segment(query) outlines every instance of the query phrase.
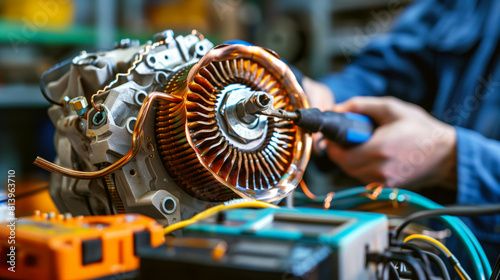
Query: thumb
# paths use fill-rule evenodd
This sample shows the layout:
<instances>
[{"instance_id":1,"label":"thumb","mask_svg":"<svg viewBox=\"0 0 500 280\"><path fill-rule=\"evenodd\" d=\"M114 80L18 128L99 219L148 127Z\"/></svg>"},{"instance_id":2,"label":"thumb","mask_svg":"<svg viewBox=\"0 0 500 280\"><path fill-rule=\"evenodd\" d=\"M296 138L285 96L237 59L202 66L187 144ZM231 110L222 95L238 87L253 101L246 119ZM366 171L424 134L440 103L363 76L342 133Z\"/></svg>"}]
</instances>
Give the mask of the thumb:
<instances>
[{"instance_id":1,"label":"thumb","mask_svg":"<svg viewBox=\"0 0 500 280\"><path fill-rule=\"evenodd\" d=\"M358 114L364 115L370 118L379 125L382 125L393 121L401 117L401 113L394 109L393 103L395 102L395 98L389 97L354 97L344 102L337 104L334 106L333 110L339 112L350 112Z\"/></svg>"}]
</instances>

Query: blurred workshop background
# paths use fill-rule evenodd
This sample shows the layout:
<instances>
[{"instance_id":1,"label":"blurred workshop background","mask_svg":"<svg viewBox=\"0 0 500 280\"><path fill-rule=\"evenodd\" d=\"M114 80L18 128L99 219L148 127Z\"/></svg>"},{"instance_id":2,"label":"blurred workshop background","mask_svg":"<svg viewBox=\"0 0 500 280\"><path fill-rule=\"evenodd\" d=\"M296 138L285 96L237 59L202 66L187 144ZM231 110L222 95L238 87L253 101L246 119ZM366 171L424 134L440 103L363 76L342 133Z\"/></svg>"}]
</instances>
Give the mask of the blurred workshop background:
<instances>
[{"instance_id":1,"label":"blurred workshop background","mask_svg":"<svg viewBox=\"0 0 500 280\"><path fill-rule=\"evenodd\" d=\"M177 34L188 34L195 28L216 44L231 39L241 39L273 49L289 63L297 67L309 76L317 78L329 72L341 69L373 36L387 30L390 24L411 0L181 0L120 0L93 1L83 0L0 0L0 121L0 178L7 178L8 169L16 171L17 194L27 193L48 184L49 174L31 164L37 155L54 160L53 136L54 128L47 115L49 104L42 96L39 89L40 75L51 66L84 50L88 52L110 49L122 38L138 39L143 43L151 39L154 33L170 28ZM19 216L32 209L48 211L55 210L46 191L26 198L20 204L29 205L28 209L18 208L16 212ZM332 188L332 177L313 176L321 171L314 162L322 161L318 155L309 168L307 179L310 187L321 193L318 188ZM7 182L3 180L0 186L5 187ZM56 79L56 74L50 80Z\"/></svg>"}]
</instances>

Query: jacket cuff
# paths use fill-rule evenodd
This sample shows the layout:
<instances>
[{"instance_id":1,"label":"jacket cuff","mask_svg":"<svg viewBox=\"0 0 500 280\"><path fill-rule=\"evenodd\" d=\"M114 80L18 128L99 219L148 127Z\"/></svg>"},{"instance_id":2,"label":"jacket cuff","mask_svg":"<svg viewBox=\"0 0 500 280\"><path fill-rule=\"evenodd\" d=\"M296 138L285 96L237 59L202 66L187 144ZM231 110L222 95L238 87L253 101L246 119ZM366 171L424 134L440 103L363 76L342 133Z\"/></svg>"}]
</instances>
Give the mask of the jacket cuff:
<instances>
[{"instance_id":1,"label":"jacket cuff","mask_svg":"<svg viewBox=\"0 0 500 280\"><path fill-rule=\"evenodd\" d=\"M457 179L458 183L457 190L457 203L462 204L475 204L494 203L500 201L500 189L498 189L500 164L500 143L487 138L477 132L460 127L455 127L457 132Z\"/></svg>"},{"instance_id":2,"label":"jacket cuff","mask_svg":"<svg viewBox=\"0 0 500 280\"><path fill-rule=\"evenodd\" d=\"M473 204L476 202L483 202L479 199L480 195L478 189L480 183L476 172L474 163L477 156L476 148L474 142L476 142L478 135L475 135L475 132L459 127L455 127L457 134L457 204Z\"/></svg>"}]
</instances>

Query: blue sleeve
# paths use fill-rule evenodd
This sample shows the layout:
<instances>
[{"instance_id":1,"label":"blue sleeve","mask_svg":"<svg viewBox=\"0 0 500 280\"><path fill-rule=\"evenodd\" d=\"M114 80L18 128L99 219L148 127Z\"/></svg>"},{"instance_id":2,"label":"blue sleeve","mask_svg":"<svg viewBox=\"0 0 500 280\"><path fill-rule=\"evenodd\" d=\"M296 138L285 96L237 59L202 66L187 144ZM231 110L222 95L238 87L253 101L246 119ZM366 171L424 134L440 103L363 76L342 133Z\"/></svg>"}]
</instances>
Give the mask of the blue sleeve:
<instances>
[{"instance_id":1,"label":"blue sleeve","mask_svg":"<svg viewBox=\"0 0 500 280\"><path fill-rule=\"evenodd\" d=\"M457 135L457 172L458 186L457 193L457 204L479 204L477 205L500 202L500 141L489 139L477 132L460 127L456 127ZM500 215L484 216L472 219L467 217L463 219L470 228L476 229L475 233L480 239L498 242L498 235L500 232Z\"/></svg>"},{"instance_id":2,"label":"blue sleeve","mask_svg":"<svg viewBox=\"0 0 500 280\"><path fill-rule=\"evenodd\" d=\"M334 93L336 102L342 102L353 96L374 96L391 95L410 102L423 106L434 99L430 94L435 94L438 88L437 78L441 73L439 68L436 64L436 51L444 51L450 53L462 53L473 45L477 39L476 31L471 31L477 21L471 20L470 24L464 20L469 10L475 10L470 6L473 1L421 0L416 1L401 14L396 21L391 31L379 36L369 43L357 57L339 73L331 74L319 80L331 88ZM453 27L460 25L460 29ZM357 36L369 36L360 34Z\"/></svg>"}]
</instances>

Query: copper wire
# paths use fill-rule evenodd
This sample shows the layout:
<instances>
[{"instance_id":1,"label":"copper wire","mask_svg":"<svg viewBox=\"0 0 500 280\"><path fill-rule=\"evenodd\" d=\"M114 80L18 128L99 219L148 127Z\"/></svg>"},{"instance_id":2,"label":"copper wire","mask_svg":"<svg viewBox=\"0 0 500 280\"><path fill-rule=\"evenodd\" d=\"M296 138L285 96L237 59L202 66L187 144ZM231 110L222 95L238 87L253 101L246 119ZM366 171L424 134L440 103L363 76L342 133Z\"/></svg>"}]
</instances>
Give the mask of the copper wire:
<instances>
[{"instance_id":1,"label":"copper wire","mask_svg":"<svg viewBox=\"0 0 500 280\"><path fill-rule=\"evenodd\" d=\"M204 38L204 35L197 30L198 29L193 29L191 32L191 34L196 36L201 40L205 39Z\"/></svg>"},{"instance_id":2,"label":"copper wire","mask_svg":"<svg viewBox=\"0 0 500 280\"><path fill-rule=\"evenodd\" d=\"M138 115L136 124L133 132L131 149L120 159L107 167L96 171L80 171L60 166L40 157L37 157L34 164L48 171L53 172L68 177L82 179L91 179L105 176L113 172L126 164L135 157L141 146L141 138L146 120L151 110L153 102L157 99L173 102L180 102L184 99L161 92L151 92L147 97L142 105Z\"/></svg>"},{"instance_id":3,"label":"copper wire","mask_svg":"<svg viewBox=\"0 0 500 280\"><path fill-rule=\"evenodd\" d=\"M312 193L308 188L304 180L302 179L299 184L302 190L307 197L312 200L316 200L317 198L317 196Z\"/></svg>"},{"instance_id":4,"label":"copper wire","mask_svg":"<svg viewBox=\"0 0 500 280\"><path fill-rule=\"evenodd\" d=\"M118 82L119 78L122 77L130 75L131 73L136 67L139 62L141 62L145 54L154 49L158 46L162 45L166 42L164 41L159 41L145 47L144 51L139 54L138 58L134 61L133 62L130 68L129 67L126 73L119 73L116 75L114 80L112 81L102 89L98 90L96 93L91 96L91 103L92 107L98 111L102 111L101 107L95 104L94 98L100 94L104 92Z\"/></svg>"},{"instance_id":5,"label":"copper wire","mask_svg":"<svg viewBox=\"0 0 500 280\"><path fill-rule=\"evenodd\" d=\"M369 184L364 188L369 192L366 193L362 193L359 195L364 196L372 200L376 200L378 197L382 192L384 185L383 183L378 182L374 182Z\"/></svg>"},{"instance_id":6,"label":"copper wire","mask_svg":"<svg viewBox=\"0 0 500 280\"><path fill-rule=\"evenodd\" d=\"M329 192L326 196L326 197L324 201L324 210L328 210L331 206L331 202L334 196L335 196L335 192Z\"/></svg>"}]
</instances>

